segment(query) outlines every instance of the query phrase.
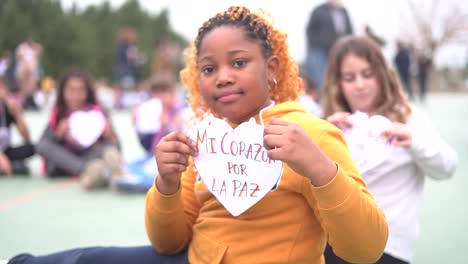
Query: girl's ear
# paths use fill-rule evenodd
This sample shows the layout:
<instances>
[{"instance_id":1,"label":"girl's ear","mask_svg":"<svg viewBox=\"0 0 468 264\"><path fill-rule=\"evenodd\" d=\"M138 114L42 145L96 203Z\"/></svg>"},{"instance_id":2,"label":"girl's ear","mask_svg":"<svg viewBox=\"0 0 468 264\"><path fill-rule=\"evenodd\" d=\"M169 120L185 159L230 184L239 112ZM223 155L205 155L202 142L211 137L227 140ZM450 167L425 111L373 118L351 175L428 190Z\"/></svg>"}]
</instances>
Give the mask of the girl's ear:
<instances>
[{"instance_id":1,"label":"girl's ear","mask_svg":"<svg viewBox=\"0 0 468 264\"><path fill-rule=\"evenodd\" d=\"M275 55L271 56L270 56L267 61L267 76L269 80L272 80L277 79L278 71L279 73L279 68L280 60L278 56L273 56Z\"/></svg>"}]
</instances>

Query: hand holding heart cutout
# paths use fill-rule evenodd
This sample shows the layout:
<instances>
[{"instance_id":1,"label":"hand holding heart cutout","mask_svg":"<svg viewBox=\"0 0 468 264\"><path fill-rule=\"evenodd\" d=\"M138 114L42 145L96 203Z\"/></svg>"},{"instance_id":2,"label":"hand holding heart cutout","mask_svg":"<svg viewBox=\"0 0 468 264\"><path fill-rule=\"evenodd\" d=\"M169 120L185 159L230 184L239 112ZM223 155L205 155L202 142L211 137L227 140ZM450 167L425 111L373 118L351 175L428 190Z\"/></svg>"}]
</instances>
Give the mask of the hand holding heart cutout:
<instances>
[{"instance_id":1,"label":"hand holding heart cutout","mask_svg":"<svg viewBox=\"0 0 468 264\"><path fill-rule=\"evenodd\" d=\"M197 143L199 154L194 158L195 166L207 188L234 217L240 215L258 202L279 183L283 169L283 162L269 159L267 151L263 146L263 126L256 124L253 118L248 122L242 123L234 129L223 120L210 115L204 119L191 130L190 137Z\"/></svg>"},{"instance_id":2,"label":"hand holding heart cutout","mask_svg":"<svg viewBox=\"0 0 468 264\"><path fill-rule=\"evenodd\" d=\"M346 128L343 132L349 148L351 155L357 166L359 171L361 174L375 167L385 161L389 156L393 150L393 146L388 138L383 136L382 132L388 129L392 126L392 122L384 116L377 115L369 117L366 113L360 112L356 112L348 117L348 120L354 125L350 128Z\"/></svg>"},{"instance_id":3,"label":"hand holding heart cutout","mask_svg":"<svg viewBox=\"0 0 468 264\"><path fill-rule=\"evenodd\" d=\"M69 124L71 137L81 146L85 148L89 147L96 142L103 133L105 128L106 122L104 115L100 112L95 110L89 111L77 111L72 113L69 118Z\"/></svg>"}]
</instances>

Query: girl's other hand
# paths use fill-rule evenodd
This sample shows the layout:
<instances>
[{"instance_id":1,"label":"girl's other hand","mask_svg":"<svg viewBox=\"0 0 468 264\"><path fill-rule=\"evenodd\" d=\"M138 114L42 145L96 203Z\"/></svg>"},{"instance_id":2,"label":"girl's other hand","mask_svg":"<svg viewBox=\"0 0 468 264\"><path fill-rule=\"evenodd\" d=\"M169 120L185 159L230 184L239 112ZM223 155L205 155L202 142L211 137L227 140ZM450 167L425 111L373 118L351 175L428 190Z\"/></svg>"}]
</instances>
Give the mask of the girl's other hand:
<instances>
[{"instance_id":1,"label":"girl's other hand","mask_svg":"<svg viewBox=\"0 0 468 264\"><path fill-rule=\"evenodd\" d=\"M107 117L103 133L102 132L102 136L103 138L111 141L114 140L114 136L113 127L110 120Z\"/></svg>"},{"instance_id":2,"label":"girl's other hand","mask_svg":"<svg viewBox=\"0 0 468 264\"><path fill-rule=\"evenodd\" d=\"M310 179L314 186L321 186L329 182L336 175L337 167L319 148L303 128L292 122L282 119L274 118L269 121L264 130L264 147L268 150L268 154L271 159L283 161L297 173Z\"/></svg>"},{"instance_id":3,"label":"girl's other hand","mask_svg":"<svg viewBox=\"0 0 468 264\"><path fill-rule=\"evenodd\" d=\"M66 136L69 131L69 128L68 119L64 118L65 119L60 120L56 128L55 134L57 138L61 139L65 139Z\"/></svg>"},{"instance_id":4,"label":"girl's other hand","mask_svg":"<svg viewBox=\"0 0 468 264\"><path fill-rule=\"evenodd\" d=\"M393 145L406 148L410 147L412 143L412 138L411 133L407 125L397 122L392 123L392 127L384 131L382 134L383 135L389 138L390 142L392 142Z\"/></svg>"},{"instance_id":5,"label":"girl's other hand","mask_svg":"<svg viewBox=\"0 0 468 264\"><path fill-rule=\"evenodd\" d=\"M162 138L155 148L155 153L158 171L160 172L156 180L156 184L160 192L167 195L175 193L179 188L181 175L186 169L189 163L189 157L197 155L196 143L183 133L181 132L172 132Z\"/></svg>"},{"instance_id":6,"label":"girl's other hand","mask_svg":"<svg viewBox=\"0 0 468 264\"><path fill-rule=\"evenodd\" d=\"M348 117L350 116L350 113L346 112L337 112L327 118L326 120L329 122L342 130L352 127L354 125L349 121Z\"/></svg>"}]
</instances>

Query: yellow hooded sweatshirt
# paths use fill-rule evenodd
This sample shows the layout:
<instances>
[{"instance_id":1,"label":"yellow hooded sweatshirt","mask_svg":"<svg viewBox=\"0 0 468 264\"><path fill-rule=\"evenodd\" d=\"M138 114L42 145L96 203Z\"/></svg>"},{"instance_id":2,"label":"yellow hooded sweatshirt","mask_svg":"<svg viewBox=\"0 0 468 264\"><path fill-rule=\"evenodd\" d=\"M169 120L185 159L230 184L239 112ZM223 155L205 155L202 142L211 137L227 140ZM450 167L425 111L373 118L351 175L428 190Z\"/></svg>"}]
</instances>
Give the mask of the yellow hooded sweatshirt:
<instances>
[{"instance_id":1,"label":"yellow hooded sweatshirt","mask_svg":"<svg viewBox=\"0 0 468 264\"><path fill-rule=\"evenodd\" d=\"M169 196L161 194L155 185L147 193L145 218L147 233L154 247L162 254L176 254L188 248L189 263L234 263L305 263L312 264L324 263L323 252L328 239L336 254L353 263L372 263L379 259L383 252L388 237L388 227L384 216L372 197L352 160L340 130L329 123L310 114L297 102L285 102L277 105L261 113L265 124L272 118L280 118L294 122L303 128L326 155L338 165L337 175L326 186L314 187L306 177L301 176L284 164L283 174L276 190L268 193L262 200L237 217L233 217L209 191L203 181L197 180L198 176L192 162L182 176L181 187L177 193Z\"/></svg>"}]
</instances>

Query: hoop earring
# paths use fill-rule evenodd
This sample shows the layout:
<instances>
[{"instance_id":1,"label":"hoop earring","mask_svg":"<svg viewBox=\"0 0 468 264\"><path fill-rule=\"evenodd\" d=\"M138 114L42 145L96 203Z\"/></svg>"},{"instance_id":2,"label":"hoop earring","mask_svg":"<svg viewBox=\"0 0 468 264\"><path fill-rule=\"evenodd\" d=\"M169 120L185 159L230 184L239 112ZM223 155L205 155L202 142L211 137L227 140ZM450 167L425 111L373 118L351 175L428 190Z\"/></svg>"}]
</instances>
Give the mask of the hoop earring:
<instances>
[{"instance_id":1,"label":"hoop earring","mask_svg":"<svg viewBox=\"0 0 468 264\"><path fill-rule=\"evenodd\" d=\"M274 88L272 89L276 89L277 85L277 83L276 79L273 79L272 81L274 85ZM270 80L268 83L268 90L271 90Z\"/></svg>"}]
</instances>

